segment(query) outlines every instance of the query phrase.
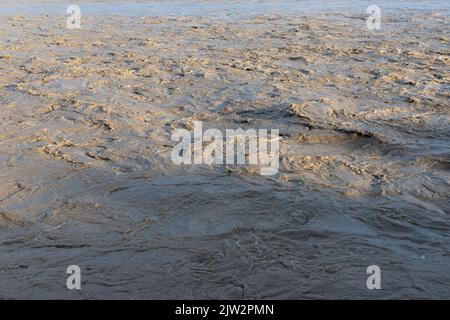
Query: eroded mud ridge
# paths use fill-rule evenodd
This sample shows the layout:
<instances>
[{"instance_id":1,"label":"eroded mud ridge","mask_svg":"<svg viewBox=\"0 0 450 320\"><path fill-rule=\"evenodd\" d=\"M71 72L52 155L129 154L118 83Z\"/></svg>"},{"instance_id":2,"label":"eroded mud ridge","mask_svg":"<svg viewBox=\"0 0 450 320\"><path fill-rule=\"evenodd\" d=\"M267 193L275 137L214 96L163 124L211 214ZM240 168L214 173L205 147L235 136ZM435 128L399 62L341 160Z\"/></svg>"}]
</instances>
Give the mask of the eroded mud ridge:
<instances>
[{"instance_id":1,"label":"eroded mud ridge","mask_svg":"<svg viewBox=\"0 0 450 320\"><path fill-rule=\"evenodd\" d=\"M383 17L383 30L372 34L365 28L365 16L324 14L316 17L268 15L246 19L202 17L84 17L82 30L66 30L64 17L4 15L0 27L0 182L0 298L450 298L450 272L449 161L450 149L449 104L449 17L438 13L426 14L413 11ZM172 131L176 128L190 128L197 119L209 128L280 128L280 170L277 176L263 177L252 169L217 166L174 166L170 159ZM83 290L71 292L65 288L67 266L75 264L82 268ZM382 269L382 290L369 291L366 287L366 267L375 264Z\"/></svg>"}]
</instances>

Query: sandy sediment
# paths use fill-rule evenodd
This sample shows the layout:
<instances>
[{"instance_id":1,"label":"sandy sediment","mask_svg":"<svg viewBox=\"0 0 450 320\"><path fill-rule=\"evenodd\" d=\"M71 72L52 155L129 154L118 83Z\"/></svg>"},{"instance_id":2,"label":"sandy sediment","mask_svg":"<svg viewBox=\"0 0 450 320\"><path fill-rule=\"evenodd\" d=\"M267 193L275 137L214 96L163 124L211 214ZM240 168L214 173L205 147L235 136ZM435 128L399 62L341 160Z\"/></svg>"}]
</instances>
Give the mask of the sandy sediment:
<instances>
[{"instance_id":1,"label":"sandy sediment","mask_svg":"<svg viewBox=\"0 0 450 320\"><path fill-rule=\"evenodd\" d=\"M84 17L82 30L68 30L60 17L18 15L2 17L0 25L0 163L0 298L425 298L449 298L450 288L449 154L450 148L449 79L450 75L448 15L412 13L408 16L389 15L382 30L375 33L366 30L364 16L323 14L318 16L265 15L246 19L202 17ZM245 167L228 169L224 166L175 166L169 158L174 142L169 139L174 128L188 128L199 119L208 128L280 128L280 171L276 176L264 177ZM73 263L83 267L84 290L75 292L65 289L65 268ZM375 292L365 289L367 265L379 264L383 271L383 290Z\"/></svg>"}]
</instances>

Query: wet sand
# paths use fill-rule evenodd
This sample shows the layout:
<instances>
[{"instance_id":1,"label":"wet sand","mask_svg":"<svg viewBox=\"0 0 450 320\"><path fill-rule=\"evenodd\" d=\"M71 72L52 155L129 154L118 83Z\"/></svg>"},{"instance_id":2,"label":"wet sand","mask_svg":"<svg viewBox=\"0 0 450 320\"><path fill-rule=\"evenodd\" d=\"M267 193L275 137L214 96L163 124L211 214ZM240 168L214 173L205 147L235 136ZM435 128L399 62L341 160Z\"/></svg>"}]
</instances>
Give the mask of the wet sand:
<instances>
[{"instance_id":1,"label":"wet sand","mask_svg":"<svg viewBox=\"0 0 450 320\"><path fill-rule=\"evenodd\" d=\"M253 14L217 11L206 14L106 14L83 14L81 30L66 30L64 15L11 11L14 5L6 1L0 21L0 163L0 298L126 298L188 298L278 299L343 298L450 298L450 206L449 17L446 3L437 1L435 8L393 7L382 15L382 30L367 31L365 6L332 11L294 13L263 10ZM210 128L280 128L280 170L276 176L260 176L252 168L217 166L178 166L171 163L170 154L175 143L169 138L175 128L191 128L195 120ZM66 290L66 267L75 264L82 268L83 290ZM376 264L382 268L382 290L366 290L367 266Z\"/></svg>"}]
</instances>

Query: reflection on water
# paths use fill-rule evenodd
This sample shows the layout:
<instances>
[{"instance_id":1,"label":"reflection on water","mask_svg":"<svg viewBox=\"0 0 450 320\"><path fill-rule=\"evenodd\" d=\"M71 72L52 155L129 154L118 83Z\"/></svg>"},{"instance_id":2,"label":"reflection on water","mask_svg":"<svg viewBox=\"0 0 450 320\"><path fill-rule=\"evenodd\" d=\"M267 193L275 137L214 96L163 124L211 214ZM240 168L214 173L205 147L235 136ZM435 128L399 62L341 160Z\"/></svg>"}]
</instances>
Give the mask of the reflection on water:
<instances>
[{"instance_id":1,"label":"reflection on water","mask_svg":"<svg viewBox=\"0 0 450 320\"><path fill-rule=\"evenodd\" d=\"M238 1L189 1L148 1L144 2L122 1L111 3L100 1L82 1L77 3L82 9L84 14L89 14L93 15L104 14L134 16L178 16L182 15L197 16L203 15L224 16L230 15L249 16L272 13L311 14L327 11L340 12L354 12L365 13L366 8L374 1L328 0L324 1L306 0L288 0L274 1L260 0ZM50 1L8 1L1 1L0 14L12 14L16 13L29 14L63 14L69 4ZM450 6L448 1L438 0L425 2L412 0L402 1L382 1L377 1L377 5L381 6L384 11L392 11L398 9L408 9L437 11L448 14Z\"/></svg>"}]
</instances>

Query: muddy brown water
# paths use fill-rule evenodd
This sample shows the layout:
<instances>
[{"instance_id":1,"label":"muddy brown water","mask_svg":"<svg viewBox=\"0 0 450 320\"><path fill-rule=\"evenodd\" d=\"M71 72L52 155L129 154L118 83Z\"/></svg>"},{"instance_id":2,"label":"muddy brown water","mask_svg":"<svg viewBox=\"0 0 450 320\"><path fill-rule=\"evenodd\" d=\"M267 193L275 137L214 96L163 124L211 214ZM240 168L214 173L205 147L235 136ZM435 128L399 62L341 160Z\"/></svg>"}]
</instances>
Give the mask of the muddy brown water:
<instances>
[{"instance_id":1,"label":"muddy brown water","mask_svg":"<svg viewBox=\"0 0 450 320\"><path fill-rule=\"evenodd\" d=\"M0 180L0 298L197 298L266 298L277 299L326 298L450 298L449 157L450 153L449 98L449 19L446 3L440 10L400 6L384 14L380 31L367 31L365 8L346 12L324 11L316 14L264 11L250 16L194 15L83 15L81 30L66 30L64 15L3 11L0 24ZM278 128L280 132L280 167L277 176L261 176L252 167L206 166L175 166L171 161L171 134L175 128L191 128L193 121L202 121L206 128ZM382 290L366 289L366 267L378 264L382 273ZM82 271L82 290L66 289L67 266L79 265Z\"/></svg>"}]
</instances>

